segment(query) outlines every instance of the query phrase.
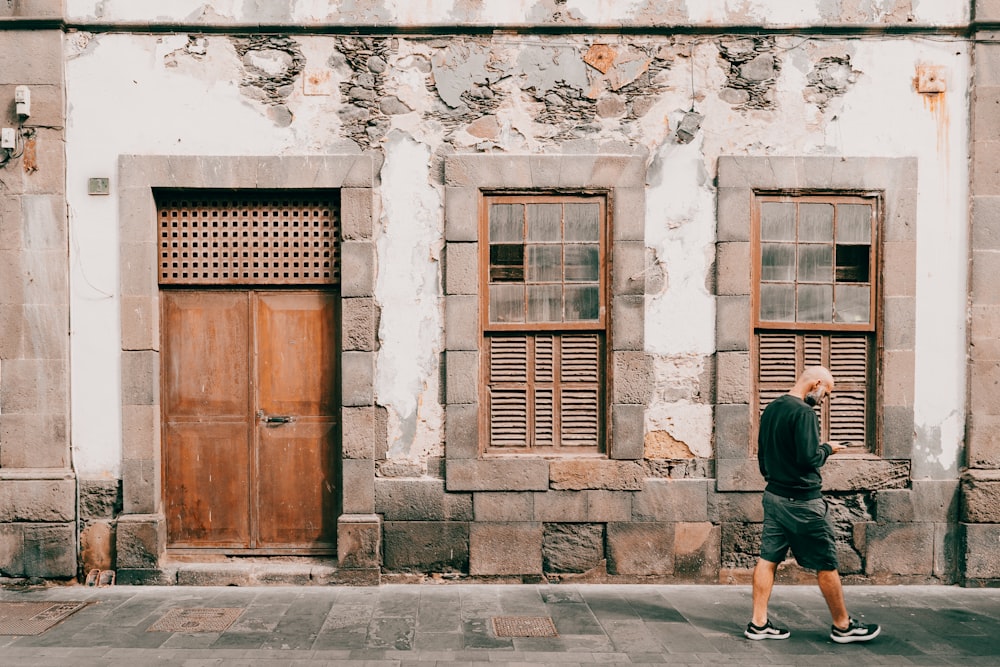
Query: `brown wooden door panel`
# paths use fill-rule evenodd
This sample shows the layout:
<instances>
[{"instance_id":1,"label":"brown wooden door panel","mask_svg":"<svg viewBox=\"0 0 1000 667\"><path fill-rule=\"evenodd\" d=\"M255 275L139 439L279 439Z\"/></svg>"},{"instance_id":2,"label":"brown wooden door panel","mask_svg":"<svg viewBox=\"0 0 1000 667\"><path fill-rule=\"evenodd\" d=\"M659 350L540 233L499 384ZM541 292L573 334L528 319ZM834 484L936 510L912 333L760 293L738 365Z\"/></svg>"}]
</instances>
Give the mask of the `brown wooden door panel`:
<instances>
[{"instance_id":1,"label":"brown wooden door panel","mask_svg":"<svg viewBox=\"0 0 1000 667\"><path fill-rule=\"evenodd\" d=\"M328 293L297 293L278 292L259 294L257 301L257 336L258 407L267 414L308 416L335 415L337 407L335 363L338 347L335 334L335 296Z\"/></svg>"},{"instance_id":2,"label":"brown wooden door panel","mask_svg":"<svg viewBox=\"0 0 1000 667\"><path fill-rule=\"evenodd\" d=\"M204 419L216 416L226 416L246 420L250 391L247 347L249 340L249 321L246 292L166 292L162 294L164 327L169 334L164 337L163 348L165 383L163 409L170 419L195 418Z\"/></svg>"},{"instance_id":3,"label":"brown wooden door panel","mask_svg":"<svg viewBox=\"0 0 1000 667\"><path fill-rule=\"evenodd\" d=\"M336 486L334 452L335 424L330 421L320 422L298 422L258 426L258 506L259 544L263 547L330 547L335 543L336 525Z\"/></svg>"},{"instance_id":4,"label":"brown wooden door panel","mask_svg":"<svg viewBox=\"0 0 1000 667\"><path fill-rule=\"evenodd\" d=\"M165 430L164 474L167 484L165 513L171 546L241 547L249 543L249 476L244 472L249 470L248 431L245 423L217 422L168 424Z\"/></svg>"},{"instance_id":5,"label":"brown wooden door panel","mask_svg":"<svg viewBox=\"0 0 1000 667\"><path fill-rule=\"evenodd\" d=\"M212 548L239 552L333 550L337 510L338 392L337 294L326 292L187 290L163 292L163 442L165 503L167 510L168 545L173 548Z\"/></svg>"}]
</instances>

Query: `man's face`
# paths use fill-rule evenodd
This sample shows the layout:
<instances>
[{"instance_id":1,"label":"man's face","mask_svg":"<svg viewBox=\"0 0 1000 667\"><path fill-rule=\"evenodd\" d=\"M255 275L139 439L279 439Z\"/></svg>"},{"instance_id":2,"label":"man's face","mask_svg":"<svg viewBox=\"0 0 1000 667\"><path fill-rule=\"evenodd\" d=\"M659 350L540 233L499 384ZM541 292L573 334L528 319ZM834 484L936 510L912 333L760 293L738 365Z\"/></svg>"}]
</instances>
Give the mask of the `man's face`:
<instances>
[{"instance_id":1,"label":"man's face","mask_svg":"<svg viewBox=\"0 0 1000 667\"><path fill-rule=\"evenodd\" d=\"M820 380L811 392L806 393L805 402L812 407L818 405L833 388Z\"/></svg>"}]
</instances>

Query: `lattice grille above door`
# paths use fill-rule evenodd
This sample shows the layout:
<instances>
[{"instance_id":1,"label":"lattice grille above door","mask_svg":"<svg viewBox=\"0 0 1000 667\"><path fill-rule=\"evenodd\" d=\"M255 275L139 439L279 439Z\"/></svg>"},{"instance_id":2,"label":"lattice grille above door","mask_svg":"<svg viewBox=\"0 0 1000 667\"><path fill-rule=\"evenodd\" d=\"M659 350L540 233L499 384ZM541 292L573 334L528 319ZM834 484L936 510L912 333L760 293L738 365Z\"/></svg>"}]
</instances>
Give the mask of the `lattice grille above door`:
<instances>
[{"instance_id":1,"label":"lattice grille above door","mask_svg":"<svg viewBox=\"0 0 1000 667\"><path fill-rule=\"evenodd\" d=\"M339 210L337 193L333 191L292 192L251 190L243 191L169 191L157 193L160 248L159 283L169 285L333 285L339 284Z\"/></svg>"}]
</instances>

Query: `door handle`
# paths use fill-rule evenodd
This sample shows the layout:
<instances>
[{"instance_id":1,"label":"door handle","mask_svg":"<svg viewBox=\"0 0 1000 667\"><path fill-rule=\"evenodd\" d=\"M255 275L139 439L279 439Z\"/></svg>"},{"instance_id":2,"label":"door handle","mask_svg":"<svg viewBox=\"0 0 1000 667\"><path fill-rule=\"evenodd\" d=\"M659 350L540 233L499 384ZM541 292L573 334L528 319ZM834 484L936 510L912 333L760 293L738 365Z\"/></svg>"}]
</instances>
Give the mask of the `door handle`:
<instances>
[{"instance_id":1,"label":"door handle","mask_svg":"<svg viewBox=\"0 0 1000 667\"><path fill-rule=\"evenodd\" d=\"M259 412L259 416L265 424L284 424L293 422L294 420L293 416L283 415L265 415Z\"/></svg>"}]
</instances>

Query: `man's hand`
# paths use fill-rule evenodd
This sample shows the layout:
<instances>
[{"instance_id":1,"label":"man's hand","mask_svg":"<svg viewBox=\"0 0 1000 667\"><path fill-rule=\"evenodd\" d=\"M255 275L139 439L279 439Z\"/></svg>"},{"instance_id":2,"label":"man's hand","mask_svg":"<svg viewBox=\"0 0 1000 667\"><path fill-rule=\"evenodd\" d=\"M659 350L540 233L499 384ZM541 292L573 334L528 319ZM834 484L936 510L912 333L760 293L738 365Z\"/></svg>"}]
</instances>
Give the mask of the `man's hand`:
<instances>
[{"instance_id":1,"label":"man's hand","mask_svg":"<svg viewBox=\"0 0 1000 667\"><path fill-rule=\"evenodd\" d=\"M842 451L848 447L850 443L846 441L835 443L828 443L832 450L832 455Z\"/></svg>"}]
</instances>

